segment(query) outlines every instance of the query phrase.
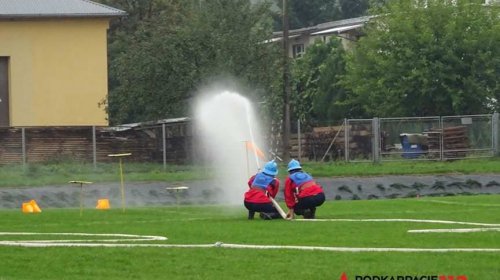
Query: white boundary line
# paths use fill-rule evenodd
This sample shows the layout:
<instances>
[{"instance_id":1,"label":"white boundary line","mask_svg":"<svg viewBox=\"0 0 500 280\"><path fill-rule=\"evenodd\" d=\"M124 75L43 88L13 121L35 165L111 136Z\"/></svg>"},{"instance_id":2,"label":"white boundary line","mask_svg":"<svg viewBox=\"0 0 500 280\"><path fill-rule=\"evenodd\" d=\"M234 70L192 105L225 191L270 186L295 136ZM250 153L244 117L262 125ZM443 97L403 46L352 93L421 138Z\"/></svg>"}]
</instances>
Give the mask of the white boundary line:
<instances>
[{"instance_id":1,"label":"white boundary line","mask_svg":"<svg viewBox=\"0 0 500 280\"><path fill-rule=\"evenodd\" d=\"M276 249L299 250L316 250L323 251L346 252L444 252L500 252L500 248L367 248L345 247L332 247L310 246L298 246L276 245L252 245L230 244L220 244L218 247L232 248L237 249Z\"/></svg>"},{"instance_id":2,"label":"white boundary line","mask_svg":"<svg viewBox=\"0 0 500 280\"><path fill-rule=\"evenodd\" d=\"M8 246L31 247L113 247L111 248L125 247L129 248L132 247L146 247L169 248L205 248L216 247L216 244L136 244L132 243L128 244L118 243L66 243L68 242L61 243L57 242L49 243L45 242L29 241L0 241L0 246Z\"/></svg>"},{"instance_id":3,"label":"white boundary line","mask_svg":"<svg viewBox=\"0 0 500 280\"><path fill-rule=\"evenodd\" d=\"M270 245L233 244L225 244L221 242L217 242L213 244L117 244L95 243L39 243L35 241L0 241L0 246L40 247L113 247L111 248L125 247L129 248L134 247L173 248L220 248L241 249L290 250L324 251L343 252L425 252L445 253L450 252L491 252L496 253L500 252L500 248L368 248L346 247L333 247L311 246Z\"/></svg>"},{"instance_id":4,"label":"white boundary line","mask_svg":"<svg viewBox=\"0 0 500 280\"><path fill-rule=\"evenodd\" d=\"M460 233L479 232L496 231L500 231L500 228L468 228L464 229L433 229L413 230L408 230L408 233Z\"/></svg>"},{"instance_id":5,"label":"white boundary line","mask_svg":"<svg viewBox=\"0 0 500 280\"><path fill-rule=\"evenodd\" d=\"M23 236L29 235L60 236L83 236L106 237L119 237L116 239L99 239L71 240L40 240L18 241L13 241L11 242L31 243L63 243L86 242L94 242L98 241L105 242L112 242L133 241L131 242L140 241L163 241L168 239L162 236L135 235L129 234L97 234L87 233L44 233L22 232L0 232L0 235ZM0 245L4 243L1 242L9 242L11 241L0 241Z\"/></svg>"},{"instance_id":6,"label":"white boundary line","mask_svg":"<svg viewBox=\"0 0 500 280\"><path fill-rule=\"evenodd\" d=\"M472 225L476 226L495 227L500 227L500 224L479 223L471 222L450 221L444 220L436 220L414 219L407 219L396 219L298 219L293 221L308 222L399 222L422 223L448 224Z\"/></svg>"},{"instance_id":7,"label":"white boundary line","mask_svg":"<svg viewBox=\"0 0 500 280\"><path fill-rule=\"evenodd\" d=\"M500 224L490 224L484 223L464 222L455 221L437 220L410 219L301 219L295 221L325 222L329 221L338 222L405 222L424 223L447 224L471 225L476 226L485 226L482 228L454 229L434 229L412 230L406 231L409 233L464 233L477 232L496 231L500 231Z\"/></svg>"},{"instance_id":8,"label":"white boundary line","mask_svg":"<svg viewBox=\"0 0 500 280\"><path fill-rule=\"evenodd\" d=\"M422 202L427 202L443 204L457 205L470 206L491 207L500 207L500 204L490 204L472 203L457 202L449 201L445 201L430 199L422 199L417 201Z\"/></svg>"}]
</instances>

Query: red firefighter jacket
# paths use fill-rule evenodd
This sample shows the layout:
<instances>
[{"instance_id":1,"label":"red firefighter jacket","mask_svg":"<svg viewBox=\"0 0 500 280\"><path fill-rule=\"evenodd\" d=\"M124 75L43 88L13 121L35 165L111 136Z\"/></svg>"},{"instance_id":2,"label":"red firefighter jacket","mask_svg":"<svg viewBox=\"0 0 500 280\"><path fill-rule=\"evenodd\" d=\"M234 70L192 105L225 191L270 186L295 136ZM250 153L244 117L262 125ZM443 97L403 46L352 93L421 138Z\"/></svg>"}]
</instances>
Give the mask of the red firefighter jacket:
<instances>
[{"instance_id":1,"label":"red firefighter jacket","mask_svg":"<svg viewBox=\"0 0 500 280\"><path fill-rule=\"evenodd\" d=\"M289 209L293 209L298 199L310 196L316 195L323 192L321 186L317 184L314 180L302 184L302 186L298 186L292 181L288 175L285 181L284 195L286 204Z\"/></svg>"},{"instance_id":2,"label":"red firefighter jacket","mask_svg":"<svg viewBox=\"0 0 500 280\"><path fill-rule=\"evenodd\" d=\"M249 188L247 192L245 192L244 199L245 202L256 203L271 203L270 199L267 197L266 192L272 197L274 198L277 194L279 189L280 182L278 178L274 178L271 182L266 188L265 190L261 188L257 187L252 187L253 182L255 177L255 175L254 175L249 179L248 184Z\"/></svg>"}]
</instances>

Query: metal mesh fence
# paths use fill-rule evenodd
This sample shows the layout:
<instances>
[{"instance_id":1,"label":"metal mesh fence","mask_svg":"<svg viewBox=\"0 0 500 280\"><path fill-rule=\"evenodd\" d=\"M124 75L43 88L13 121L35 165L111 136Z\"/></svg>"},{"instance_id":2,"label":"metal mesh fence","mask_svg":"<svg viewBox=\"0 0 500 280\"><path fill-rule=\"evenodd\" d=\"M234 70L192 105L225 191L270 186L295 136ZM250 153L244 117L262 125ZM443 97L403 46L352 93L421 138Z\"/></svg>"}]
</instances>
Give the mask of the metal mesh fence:
<instances>
[{"instance_id":1,"label":"metal mesh fence","mask_svg":"<svg viewBox=\"0 0 500 280\"><path fill-rule=\"evenodd\" d=\"M333 160L358 161L375 161L428 160L443 160L485 157L490 157L496 155L500 144L498 135L500 135L498 112L491 115L483 115L418 117L359 119L346 119L341 123L333 124L329 122L319 123L312 126L302 127L300 134L302 149L302 155L306 160L323 161Z\"/></svg>"},{"instance_id":2,"label":"metal mesh fence","mask_svg":"<svg viewBox=\"0 0 500 280\"><path fill-rule=\"evenodd\" d=\"M443 140L442 147L443 159L471 158L482 157L490 157L494 155L493 128L492 115L471 115L469 116L448 116L442 117L442 134Z\"/></svg>"},{"instance_id":3,"label":"metal mesh fence","mask_svg":"<svg viewBox=\"0 0 500 280\"><path fill-rule=\"evenodd\" d=\"M440 135L440 117L426 117L424 118L384 118L380 119L380 150L381 160L385 161L407 159L440 159L440 144L441 140Z\"/></svg>"},{"instance_id":4,"label":"metal mesh fence","mask_svg":"<svg viewBox=\"0 0 500 280\"><path fill-rule=\"evenodd\" d=\"M290 157L305 161L361 161L444 160L483 157L489 157L497 155L500 140L499 113L489 115L454 116L413 118L349 119L305 125L294 121L291 126ZM190 120L184 118L179 121L132 126L111 127L46 127L0 128L0 164L22 164L38 162L70 160L93 163L110 162L108 154L129 152L133 154L128 160L137 162L178 163L188 163L199 162L202 152ZM277 123L271 126L268 136L269 153L281 154L282 123Z\"/></svg>"}]
</instances>

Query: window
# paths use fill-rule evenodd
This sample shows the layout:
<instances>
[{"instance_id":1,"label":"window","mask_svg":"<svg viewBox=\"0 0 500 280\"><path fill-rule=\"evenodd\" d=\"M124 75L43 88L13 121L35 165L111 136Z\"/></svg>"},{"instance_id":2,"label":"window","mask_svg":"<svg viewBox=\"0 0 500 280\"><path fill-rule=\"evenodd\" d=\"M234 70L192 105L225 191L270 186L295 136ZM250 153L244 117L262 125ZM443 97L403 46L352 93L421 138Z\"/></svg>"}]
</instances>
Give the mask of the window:
<instances>
[{"instance_id":1,"label":"window","mask_svg":"<svg viewBox=\"0 0 500 280\"><path fill-rule=\"evenodd\" d=\"M10 126L9 111L9 84L8 86L9 78L9 57L0 57L0 127L6 127Z\"/></svg>"},{"instance_id":2,"label":"window","mask_svg":"<svg viewBox=\"0 0 500 280\"><path fill-rule=\"evenodd\" d=\"M304 44L295 44L292 46L293 58L297 58L301 57L304 53L305 51Z\"/></svg>"}]
</instances>

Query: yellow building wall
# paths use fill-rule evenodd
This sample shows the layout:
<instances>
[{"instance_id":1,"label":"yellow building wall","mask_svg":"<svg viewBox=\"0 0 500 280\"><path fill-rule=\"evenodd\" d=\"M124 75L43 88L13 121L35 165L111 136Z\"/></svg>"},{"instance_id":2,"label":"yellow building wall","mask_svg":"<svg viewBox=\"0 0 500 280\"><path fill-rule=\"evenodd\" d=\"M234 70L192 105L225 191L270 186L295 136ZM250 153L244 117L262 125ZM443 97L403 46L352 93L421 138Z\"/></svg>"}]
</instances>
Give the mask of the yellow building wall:
<instances>
[{"instance_id":1,"label":"yellow building wall","mask_svg":"<svg viewBox=\"0 0 500 280\"><path fill-rule=\"evenodd\" d=\"M10 65L9 82L10 126L49 126L108 125L107 116L104 107L97 104L107 98L107 30L109 23L109 19L54 19L46 20L0 21L0 56L10 56Z\"/></svg>"}]
</instances>

